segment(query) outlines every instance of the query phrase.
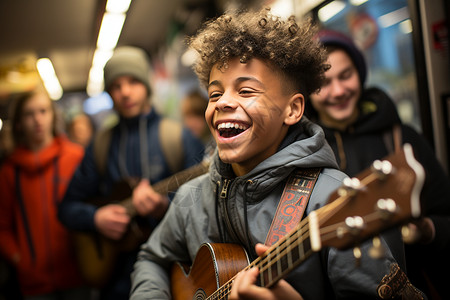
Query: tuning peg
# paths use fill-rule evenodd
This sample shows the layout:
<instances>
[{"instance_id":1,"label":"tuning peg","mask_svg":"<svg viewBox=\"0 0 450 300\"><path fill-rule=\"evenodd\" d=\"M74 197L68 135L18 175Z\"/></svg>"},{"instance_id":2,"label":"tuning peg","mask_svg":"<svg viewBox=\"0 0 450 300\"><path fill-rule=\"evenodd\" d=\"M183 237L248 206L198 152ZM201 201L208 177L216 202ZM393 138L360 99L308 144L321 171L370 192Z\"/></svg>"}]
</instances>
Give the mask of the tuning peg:
<instances>
[{"instance_id":1,"label":"tuning peg","mask_svg":"<svg viewBox=\"0 0 450 300\"><path fill-rule=\"evenodd\" d=\"M404 242L408 244L412 244L416 242L420 239L420 233L419 231L414 229L407 225L403 225L405 226L402 226L401 231L402 237Z\"/></svg>"},{"instance_id":2,"label":"tuning peg","mask_svg":"<svg viewBox=\"0 0 450 300\"><path fill-rule=\"evenodd\" d=\"M354 216L352 217L346 217L345 222L346 226L348 227L350 231L353 235L357 235L360 233L364 226L364 221L362 217L358 216Z\"/></svg>"},{"instance_id":3,"label":"tuning peg","mask_svg":"<svg viewBox=\"0 0 450 300\"><path fill-rule=\"evenodd\" d=\"M358 267L361 265L361 258L362 254L361 250L359 246L353 248L353 253L355 260L355 266Z\"/></svg>"},{"instance_id":4,"label":"tuning peg","mask_svg":"<svg viewBox=\"0 0 450 300\"><path fill-rule=\"evenodd\" d=\"M382 179L386 178L386 176L392 173L393 169L392 163L387 160L382 160L384 161L379 160L375 160L372 164L371 169L374 173L376 173L378 177L382 180Z\"/></svg>"},{"instance_id":5,"label":"tuning peg","mask_svg":"<svg viewBox=\"0 0 450 300\"><path fill-rule=\"evenodd\" d=\"M381 198L376 203L376 207L379 212L380 210L381 216L382 218L386 220L387 219L393 215L397 210L397 205L395 201L393 199L389 198L385 199Z\"/></svg>"},{"instance_id":6,"label":"tuning peg","mask_svg":"<svg viewBox=\"0 0 450 300\"><path fill-rule=\"evenodd\" d=\"M374 259L379 259L385 256L385 249L381 242L380 238L377 236L373 238L372 242L372 246L369 251L369 255Z\"/></svg>"},{"instance_id":7,"label":"tuning peg","mask_svg":"<svg viewBox=\"0 0 450 300\"><path fill-rule=\"evenodd\" d=\"M343 197L344 196L354 196L361 186L361 184L358 178L345 178L343 181L343 186L341 186L338 190L338 192L339 196Z\"/></svg>"}]
</instances>

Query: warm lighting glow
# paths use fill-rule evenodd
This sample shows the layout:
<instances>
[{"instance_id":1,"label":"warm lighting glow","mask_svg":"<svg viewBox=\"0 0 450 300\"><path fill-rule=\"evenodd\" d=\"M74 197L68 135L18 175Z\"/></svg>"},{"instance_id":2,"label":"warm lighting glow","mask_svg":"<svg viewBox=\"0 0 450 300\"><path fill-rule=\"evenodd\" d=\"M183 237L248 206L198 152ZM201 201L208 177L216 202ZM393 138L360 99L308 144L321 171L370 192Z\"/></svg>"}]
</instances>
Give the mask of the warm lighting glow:
<instances>
[{"instance_id":1,"label":"warm lighting glow","mask_svg":"<svg viewBox=\"0 0 450 300\"><path fill-rule=\"evenodd\" d=\"M122 30L126 15L124 14L119 14L105 13L102 21L97 42L97 47L101 49L114 49L116 46L120 35Z\"/></svg>"},{"instance_id":2,"label":"warm lighting glow","mask_svg":"<svg viewBox=\"0 0 450 300\"><path fill-rule=\"evenodd\" d=\"M115 13L124 13L128 11L131 1L132 0L108 0L106 6L106 12Z\"/></svg>"},{"instance_id":3,"label":"warm lighting glow","mask_svg":"<svg viewBox=\"0 0 450 300\"><path fill-rule=\"evenodd\" d=\"M318 14L318 16L321 22L325 22L330 19L344 9L346 5L343 1L334 1L330 3L319 9Z\"/></svg>"},{"instance_id":4,"label":"warm lighting glow","mask_svg":"<svg viewBox=\"0 0 450 300\"><path fill-rule=\"evenodd\" d=\"M37 61L37 68L40 76L49 95L51 99L56 100L60 99L63 93L62 88L57 77L51 61L47 58L42 58Z\"/></svg>"}]
</instances>

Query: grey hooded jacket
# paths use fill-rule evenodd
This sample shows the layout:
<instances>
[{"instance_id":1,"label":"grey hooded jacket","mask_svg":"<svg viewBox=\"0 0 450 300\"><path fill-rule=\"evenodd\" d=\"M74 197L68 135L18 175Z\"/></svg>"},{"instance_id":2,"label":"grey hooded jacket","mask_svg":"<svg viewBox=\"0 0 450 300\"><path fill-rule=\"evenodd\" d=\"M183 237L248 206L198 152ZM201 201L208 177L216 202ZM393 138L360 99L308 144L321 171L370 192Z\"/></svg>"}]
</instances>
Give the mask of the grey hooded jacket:
<instances>
[{"instance_id":1,"label":"grey hooded jacket","mask_svg":"<svg viewBox=\"0 0 450 300\"><path fill-rule=\"evenodd\" d=\"M305 215L326 203L331 193L339 187L346 175L338 170L332 151L325 141L323 131L315 124L304 118L296 125L291 127L278 152L262 162L249 173L241 177L233 177L231 166L222 162L216 153L213 158L209 173L196 178L185 184L179 189L166 215L149 239L142 247L132 274L132 284L131 299L170 299L170 271L173 262L192 263L201 244L222 242L237 243L245 248L251 260L255 259L254 247L257 242L264 243L288 176L297 168L322 167L323 169L312 192ZM368 256L368 245L362 245L362 259L358 268L351 250L340 251L326 248L314 254L288 275L286 279L305 299L377 299L376 289L383 276L389 273L389 266L394 260L388 248L385 258L375 260Z\"/></svg>"}]
</instances>

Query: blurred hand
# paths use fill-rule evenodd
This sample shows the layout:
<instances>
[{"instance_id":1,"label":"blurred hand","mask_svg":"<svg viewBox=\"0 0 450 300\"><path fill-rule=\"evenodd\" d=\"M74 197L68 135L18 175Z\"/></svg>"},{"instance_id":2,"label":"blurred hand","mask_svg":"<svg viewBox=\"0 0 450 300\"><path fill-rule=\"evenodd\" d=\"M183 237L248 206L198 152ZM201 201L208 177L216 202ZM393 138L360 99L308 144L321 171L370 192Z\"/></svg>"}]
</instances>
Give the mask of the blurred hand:
<instances>
[{"instance_id":1,"label":"blurred hand","mask_svg":"<svg viewBox=\"0 0 450 300\"><path fill-rule=\"evenodd\" d=\"M279 281L269 289L260 287L255 285L259 272L258 268L254 267L246 271L239 272L233 283L229 299L255 299L274 300L278 299L289 300L303 300L302 296L288 283L284 280ZM260 256L269 248L262 244L255 245L256 253Z\"/></svg>"},{"instance_id":2,"label":"blurred hand","mask_svg":"<svg viewBox=\"0 0 450 300\"><path fill-rule=\"evenodd\" d=\"M120 205L116 204L110 204L98 208L94 216L95 225L99 232L103 235L109 238L114 240L118 240L122 238L127 229L127 227L130 221L130 217L127 213L126 208Z\"/></svg>"},{"instance_id":3,"label":"blurred hand","mask_svg":"<svg viewBox=\"0 0 450 300\"><path fill-rule=\"evenodd\" d=\"M162 195L156 192L152 187L147 179L142 179L136 187L134 188L132 196L132 202L138 214L142 216L146 216L149 215L157 219L161 219L164 215L167 210L169 205L169 201L168 197Z\"/></svg>"},{"instance_id":4,"label":"blurred hand","mask_svg":"<svg viewBox=\"0 0 450 300\"><path fill-rule=\"evenodd\" d=\"M423 217L419 219L407 224L407 228L406 231L408 232L407 236L403 238L405 243L412 244L416 243L425 244L431 243L434 239L435 235L435 229L433 221L427 217Z\"/></svg>"}]
</instances>

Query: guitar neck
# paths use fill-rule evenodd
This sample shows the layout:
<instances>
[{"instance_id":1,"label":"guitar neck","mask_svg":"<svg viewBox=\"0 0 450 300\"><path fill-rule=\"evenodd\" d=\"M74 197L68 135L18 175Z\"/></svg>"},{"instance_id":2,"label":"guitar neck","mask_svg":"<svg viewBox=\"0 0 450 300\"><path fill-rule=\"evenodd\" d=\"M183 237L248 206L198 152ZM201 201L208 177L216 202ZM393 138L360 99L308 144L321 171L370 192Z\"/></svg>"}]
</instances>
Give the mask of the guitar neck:
<instances>
[{"instance_id":1,"label":"guitar neck","mask_svg":"<svg viewBox=\"0 0 450 300\"><path fill-rule=\"evenodd\" d=\"M293 231L269 249L267 251L264 255L259 257L243 270L247 270L253 267L258 267L259 270L258 285L264 287L270 287L279 280L285 277L294 269L309 257L311 256L314 251L312 249L309 234L309 217L305 217ZM224 295L228 295L231 290L233 281L235 276L226 283L207 298L208 299L224 299Z\"/></svg>"},{"instance_id":2,"label":"guitar neck","mask_svg":"<svg viewBox=\"0 0 450 300\"><path fill-rule=\"evenodd\" d=\"M177 173L152 185L152 187L157 193L165 195L169 193L177 190L181 185L190 180L198 176L207 172L210 164L206 161L200 163ZM129 216L133 217L137 215L137 213L132 203L132 198L128 197L119 203L126 208Z\"/></svg>"}]
</instances>

